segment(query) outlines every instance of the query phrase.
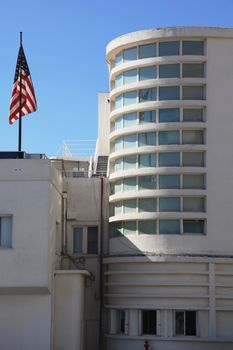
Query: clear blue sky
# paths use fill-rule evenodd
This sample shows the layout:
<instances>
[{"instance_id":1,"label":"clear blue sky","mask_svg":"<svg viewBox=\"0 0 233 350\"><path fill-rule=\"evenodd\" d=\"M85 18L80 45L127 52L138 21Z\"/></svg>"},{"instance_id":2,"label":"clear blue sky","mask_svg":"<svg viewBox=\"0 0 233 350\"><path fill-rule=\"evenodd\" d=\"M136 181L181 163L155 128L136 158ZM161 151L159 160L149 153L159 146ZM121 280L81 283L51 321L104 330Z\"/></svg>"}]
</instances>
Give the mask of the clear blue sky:
<instances>
[{"instance_id":1,"label":"clear blue sky","mask_svg":"<svg viewBox=\"0 0 233 350\"><path fill-rule=\"evenodd\" d=\"M170 26L195 25L233 27L233 0L148 0L144 1L134 0L42 0L36 1L30 0L12 1L1 1L0 8L0 40L1 44L0 67L0 151L17 150L18 140L18 125L17 121L12 127L8 123L8 114L12 85L19 45L19 32L23 30L23 44L33 81L38 102L38 111L25 117L23 121L23 128L22 149L29 153L45 153L49 156L56 154L62 139L97 139L97 92L108 90L108 73L105 60L105 48L107 43L119 35L138 30Z\"/></svg>"}]
</instances>

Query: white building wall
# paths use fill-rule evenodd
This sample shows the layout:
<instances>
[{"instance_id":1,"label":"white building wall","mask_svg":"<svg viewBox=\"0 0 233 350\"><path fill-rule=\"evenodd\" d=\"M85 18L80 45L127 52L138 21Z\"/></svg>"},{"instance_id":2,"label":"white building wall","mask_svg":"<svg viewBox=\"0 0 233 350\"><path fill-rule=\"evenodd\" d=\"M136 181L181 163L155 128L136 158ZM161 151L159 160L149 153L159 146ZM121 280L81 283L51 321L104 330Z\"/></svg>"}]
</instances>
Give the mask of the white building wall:
<instances>
[{"instance_id":1,"label":"white building wall","mask_svg":"<svg viewBox=\"0 0 233 350\"><path fill-rule=\"evenodd\" d=\"M145 339L149 340L152 349L164 350L171 349L199 349L208 350L219 349L223 350L232 348L233 340L231 325L233 321L233 303L232 292L233 284L232 233L233 219L231 213L233 203L231 190L233 183L232 141L233 129L232 117L233 103L233 71L232 67L233 47L233 29L201 28L168 28L159 30L153 30L131 33L113 40L107 47L107 58L110 68L110 77L113 89L110 93L111 107L110 119L112 124L110 139L111 143L110 166L110 181L113 183L124 177L145 175L180 173L188 170L183 168L163 169L155 168L114 171L114 162L118 157L130 154L173 150L178 151L190 151L201 150L206 152L206 160L204 169L187 169L193 173L206 172L206 189L199 191L165 191L157 190L118 192L110 196L111 204L126 199L152 197L163 195L171 196L202 195L207 197L206 212L200 213L131 213L111 214L110 222L118 221L175 218L185 217L206 219L207 225L206 235L160 235L156 234L136 235L132 233L127 236L116 237L109 240L109 257L104 260L106 268L105 305L108 310L111 324L106 340L108 350L129 349L142 349ZM171 124L138 125L114 130L114 121L119 115L136 111L183 106L187 108L206 107L206 120L202 123L197 123L186 125L181 123L173 124L174 128L206 129L204 145L181 145L165 148L158 146L128 148L114 151L114 142L117 137L137 132L146 132L158 130L169 130ZM150 65L165 64L180 62L206 62L206 74L204 78L192 78L140 81L114 88L114 77L124 71ZM195 101L160 101L139 103L114 109L114 98L122 93L142 88L185 84L190 85L206 85L206 100ZM201 56L183 56L157 57L130 61L114 66L114 56L124 49L160 41L205 40L205 54ZM197 315L197 335L193 337L175 337L174 324L174 314L176 310L195 310ZM142 335L142 310L158 310L157 336L149 335ZM128 334L120 334L118 314L119 310L125 310L129 315Z\"/></svg>"},{"instance_id":2,"label":"white building wall","mask_svg":"<svg viewBox=\"0 0 233 350\"><path fill-rule=\"evenodd\" d=\"M109 146L109 142L107 142L107 141L109 137L110 129L109 118L110 108L109 97L109 93L105 92L100 92L98 95L98 143L97 152L98 156L108 156L110 151Z\"/></svg>"},{"instance_id":3,"label":"white building wall","mask_svg":"<svg viewBox=\"0 0 233 350\"><path fill-rule=\"evenodd\" d=\"M0 307L1 311L0 316L0 327L1 343L0 348L3 350L50 350L51 324L51 295L28 294L26 295L20 295L16 294L8 295L0 295Z\"/></svg>"},{"instance_id":4,"label":"white building wall","mask_svg":"<svg viewBox=\"0 0 233 350\"><path fill-rule=\"evenodd\" d=\"M54 310L54 350L61 350L65 349L70 350L84 350L84 338L83 340L85 323L84 312L85 292L85 278L88 274L87 272L81 270L77 271L57 270L55 274Z\"/></svg>"}]
</instances>

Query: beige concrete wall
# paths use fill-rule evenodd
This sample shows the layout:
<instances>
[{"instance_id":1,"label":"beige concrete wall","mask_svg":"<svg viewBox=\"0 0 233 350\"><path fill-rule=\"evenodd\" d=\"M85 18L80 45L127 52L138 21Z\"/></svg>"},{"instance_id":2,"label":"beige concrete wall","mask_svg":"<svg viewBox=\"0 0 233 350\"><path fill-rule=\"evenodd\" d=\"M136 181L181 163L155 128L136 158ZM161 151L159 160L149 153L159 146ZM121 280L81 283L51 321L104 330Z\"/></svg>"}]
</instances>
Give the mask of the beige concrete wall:
<instances>
[{"instance_id":1,"label":"beige concrete wall","mask_svg":"<svg viewBox=\"0 0 233 350\"><path fill-rule=\"evenodd\" d=\"M109 155L109 142L108 142L110 131L109 114L110 116L110 103L108 102L109 94L110 93L100 92L98 95L98 152L97 150L98 155L105 155L105 156Z\"/></svg>"},{"instance_id":2,"label":"beige concrete wall","mask_svg":"<svg viewBox=\"0 0 233 350\"><path fill-rule=\"evenodd\" d=\"M1 342L0 349L5 350L50 350L50 337L51 309L51 295L0 295L0 332Z\"/></svg>"},{"instance_id":3,"label":"beige concrete wall","mask_svg":"<svg viewBox=\"0 0 233 350\"><path fill-rule=\"evenodd\" d=\"M87 275L86 271L71 271L62 270L58 271L55 271L55 281L54 304L54 336L53 343L54 345L53 350L84 350L84 324L85 326L84 313L85 277Z\"/></svg>"}]
</instances>

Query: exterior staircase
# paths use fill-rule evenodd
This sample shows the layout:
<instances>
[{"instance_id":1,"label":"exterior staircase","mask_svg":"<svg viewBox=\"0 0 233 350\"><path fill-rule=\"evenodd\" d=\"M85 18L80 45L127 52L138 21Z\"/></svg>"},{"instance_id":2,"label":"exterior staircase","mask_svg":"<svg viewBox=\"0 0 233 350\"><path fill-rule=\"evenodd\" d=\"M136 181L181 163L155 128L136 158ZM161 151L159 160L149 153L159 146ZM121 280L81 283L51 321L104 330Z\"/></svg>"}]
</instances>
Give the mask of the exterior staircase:
<instances>
[{"instance_id":1,"label":"exterior staircase","mask_svg":"<svg viewBox=\"0 0 233 350\"><path fill-rule=\"evenodd\" d=\"M107 174L108 162L108 156L98 156L96 171L97 172L93 175L95 176L105 176L105 178Z\"/></svg>"}]
</instances>

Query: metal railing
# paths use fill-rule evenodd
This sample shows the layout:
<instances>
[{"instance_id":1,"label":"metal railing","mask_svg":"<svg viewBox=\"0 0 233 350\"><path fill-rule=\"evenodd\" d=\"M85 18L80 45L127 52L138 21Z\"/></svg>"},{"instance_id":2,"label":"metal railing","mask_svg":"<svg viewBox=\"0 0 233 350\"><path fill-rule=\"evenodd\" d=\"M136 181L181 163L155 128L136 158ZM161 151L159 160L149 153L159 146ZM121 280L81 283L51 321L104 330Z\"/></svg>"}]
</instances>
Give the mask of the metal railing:
<instances>
[{"instance_id":1,"label":"metal railing","mask_svg":"<svg viewBox=\"0 0 233 350\"><path fill-rule=\"evenodd\" d=\"M96 140L63 140L59 149L56 156L67 157L88 157L88 158L92 156L93 157L95 153L96 144Z\"/></svg>"}]
</instances>

